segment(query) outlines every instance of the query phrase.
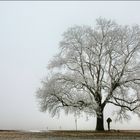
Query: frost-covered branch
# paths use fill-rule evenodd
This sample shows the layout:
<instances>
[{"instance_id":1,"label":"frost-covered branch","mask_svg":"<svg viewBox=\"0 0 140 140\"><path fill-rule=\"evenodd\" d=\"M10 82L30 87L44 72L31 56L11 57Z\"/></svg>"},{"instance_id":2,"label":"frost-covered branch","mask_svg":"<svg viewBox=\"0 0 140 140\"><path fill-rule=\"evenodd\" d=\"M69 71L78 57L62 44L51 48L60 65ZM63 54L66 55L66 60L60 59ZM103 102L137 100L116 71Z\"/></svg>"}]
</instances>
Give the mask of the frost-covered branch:
<instances>
[{"instance_id":1,"label":"frost-covered branch","mask_svg":"<svg viewBox=\"0 0 140 140\"><path fill-rule=\"evenodd\" d=\"M53 74L43 82L42 87L38 90L37 95L42 111L59 112L60 108L62 108L67 112L74 112L73 110L77 109L81 111L88 112L96 113L98 119L99 118L103 117L103 111L106 104L111 103L119 107L120 107L120 114L126 118L125 113L129 110L135 113L139 114L140 108L140 41L140 29L138 25L134 26L123 26L119 25L113 21L100 18L96 20L96 27L86 26L75 26L70 28L65 32L64 32L62 41L60 42L60 46L58 54L50 61L48 67Z\"/></svg>"}]
</instances>

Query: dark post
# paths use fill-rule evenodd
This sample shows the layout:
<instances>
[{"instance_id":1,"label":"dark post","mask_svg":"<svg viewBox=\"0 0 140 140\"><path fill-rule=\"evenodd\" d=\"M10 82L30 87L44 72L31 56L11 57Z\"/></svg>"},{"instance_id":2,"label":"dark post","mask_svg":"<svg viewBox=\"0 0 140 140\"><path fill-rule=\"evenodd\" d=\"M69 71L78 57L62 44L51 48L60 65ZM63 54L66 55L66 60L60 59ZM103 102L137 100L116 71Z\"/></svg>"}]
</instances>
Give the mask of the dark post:
<instances>
[{"instance_id":1,"label":"dark post","mask_svg":"<svg viewBox=\"0 0 140 140\"><path fill-rule=\"evenodd\" d=\"M110 122L112 122L111 118L109 118L106 120L108 124L108 131L110 131Z\"/></svg>"}]
</instances>

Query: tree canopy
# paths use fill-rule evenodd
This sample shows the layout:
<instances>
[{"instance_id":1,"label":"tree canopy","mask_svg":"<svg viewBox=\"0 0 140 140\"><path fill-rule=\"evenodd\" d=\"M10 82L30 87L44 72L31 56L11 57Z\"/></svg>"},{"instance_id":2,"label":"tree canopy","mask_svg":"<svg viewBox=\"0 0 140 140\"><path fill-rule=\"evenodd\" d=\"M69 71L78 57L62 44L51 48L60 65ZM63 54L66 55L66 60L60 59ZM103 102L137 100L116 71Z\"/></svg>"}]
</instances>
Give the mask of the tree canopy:
<instances>
[{"instance_id":1,"label":"tree canopy","mask_svg":"<svg viewBox=\"0 0 140 140\"><path fill-rule=\"evenodd\" d=\"M83 25L85 26L75 26L70 28L63 34L63 38L59 46L59 51L50 62L48 65L48 69L50 69L51 73L42 83L42 87L38 90L37 95L40 105L42 112L47 110L54 115L60 111L60 109L64 109L68 113L73 113L75 110L80 112L82 111L89 114L95 114L97 117L97 123L96 130L104 130L103 123L103 115L104 107L108 104L112 104L118 106L119 110L118 114L120 118L126 117L127 111L132 111L140 116L140 29L139 25L131 26L124 25L120 25L113 21L102 18L98 18L96 21L96 26L94 27Z\"/></svg>"}]
</instances>

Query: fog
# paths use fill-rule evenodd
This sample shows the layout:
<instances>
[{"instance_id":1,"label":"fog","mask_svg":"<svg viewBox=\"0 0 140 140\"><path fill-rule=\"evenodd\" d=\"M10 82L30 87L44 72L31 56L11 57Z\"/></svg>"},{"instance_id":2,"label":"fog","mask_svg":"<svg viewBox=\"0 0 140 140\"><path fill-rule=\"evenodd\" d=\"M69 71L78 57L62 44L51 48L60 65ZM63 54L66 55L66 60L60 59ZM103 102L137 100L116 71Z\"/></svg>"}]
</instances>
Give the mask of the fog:
<instances>
[{"instance_id":1,"label":"fog","mask_svg":"<svg viewBox=\"0 0 140 140\"><path fill-rule=\"evenodd\" d=\"M75 119L73 115L66 116L63 112L58 116L52 118L49 113L43 113L39 111L39 107L35 96L36 92L40 85L41 80L47 76L47 65L50 59L57 53L59 41L61 41L63 32L69 27L76 25L95 25L95 21L98 17L102 17L114 20L120 24L127 24L131 25L136 24L140 24L140 20L139 16L140 10L140 1L103 1L105 2L99 1L62 1L28 1L0 1L0 129L13 129L28 130L32 129L36 130L57 129L75 129ZM106 109L105 114L105 119L110 116L114 119L111 125L112 129L140 129L139 123L140 119L135 115L131 115L132 119L128 122L120 123L121 122L116 122L109 110ZM88 122L85 114L78 119L78 129L95 129L95 117L89 117ZM105 128L107 128L106 121L105 121Z\"/></svg>"}]
</instances>

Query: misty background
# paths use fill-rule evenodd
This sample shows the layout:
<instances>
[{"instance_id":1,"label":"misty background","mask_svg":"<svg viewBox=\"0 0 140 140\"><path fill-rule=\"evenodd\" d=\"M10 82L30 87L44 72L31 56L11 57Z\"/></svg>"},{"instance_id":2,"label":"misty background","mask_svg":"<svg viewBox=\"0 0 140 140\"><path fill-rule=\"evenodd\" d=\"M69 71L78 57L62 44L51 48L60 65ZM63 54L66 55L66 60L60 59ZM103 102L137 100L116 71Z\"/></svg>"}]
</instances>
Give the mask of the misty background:
<instances>
[{"instance_id":1,"label":"misty background","mask_svg":"<svg viewBox=\"0 0 140 140\"><path fill-rule=\"evenodd\" d=\"M125 25L126 24L130 25L139 24L140 26L140 2L138 1L75 1L28 1L30 2L24 1L0 1L0 129L38 130L53 129L75 129L75 120L74 115L70 115L66 116L62 111L59 118L57 116L53 118L47 113L43 113L39 111L39 107L35 96L37 89L41 86L40 82L47 76L47 65L50 60L58 51L59 41L61 41L63 32L67 30L68 27L75 25L88 25L95 26L95 20L99 17L115 20L117 23ZM114 120L111 124L111 129L140 129L139 121L140 120L136 115L132 114L132 120L121 123L116 122L109 110L105 110L105 118L110 117ZM78 118L78 129L88 129L92 130L95 129L95 118L91 117L88 118L84 115ZM105 121L105 128L107 128L106 119Z\"/></svg>"}]
</instances>

